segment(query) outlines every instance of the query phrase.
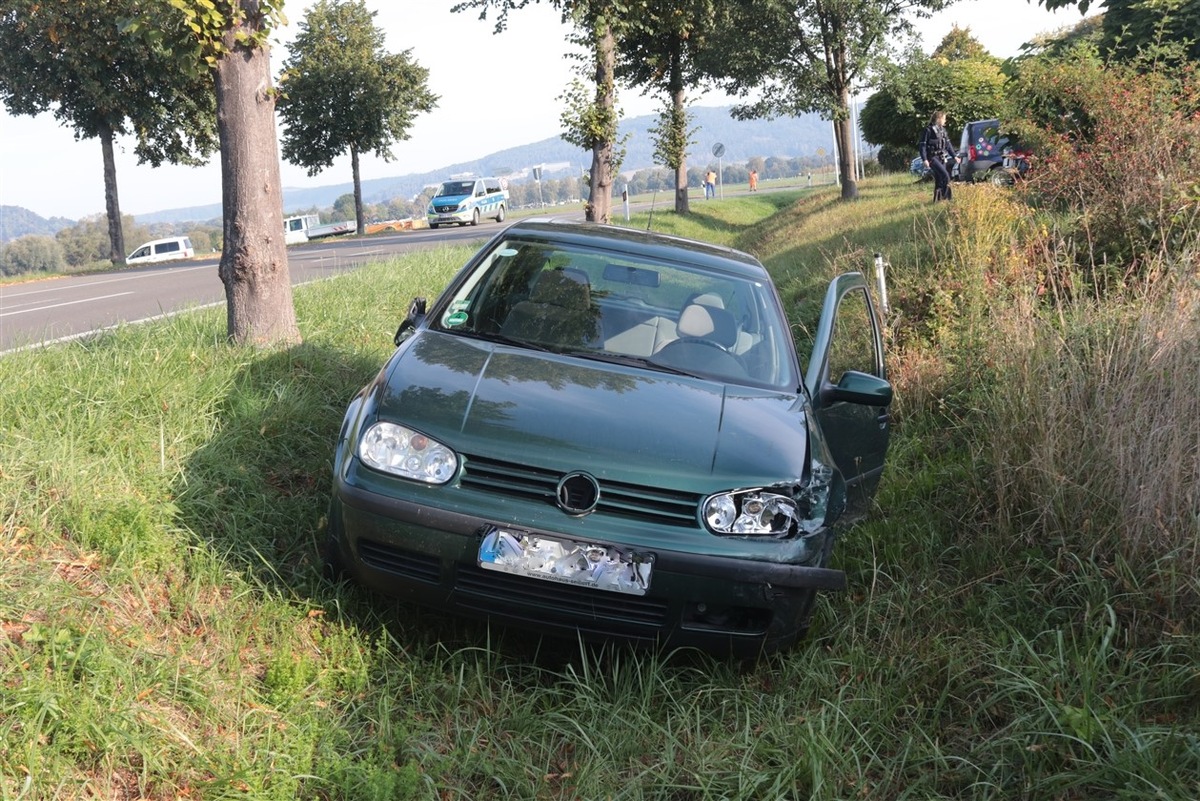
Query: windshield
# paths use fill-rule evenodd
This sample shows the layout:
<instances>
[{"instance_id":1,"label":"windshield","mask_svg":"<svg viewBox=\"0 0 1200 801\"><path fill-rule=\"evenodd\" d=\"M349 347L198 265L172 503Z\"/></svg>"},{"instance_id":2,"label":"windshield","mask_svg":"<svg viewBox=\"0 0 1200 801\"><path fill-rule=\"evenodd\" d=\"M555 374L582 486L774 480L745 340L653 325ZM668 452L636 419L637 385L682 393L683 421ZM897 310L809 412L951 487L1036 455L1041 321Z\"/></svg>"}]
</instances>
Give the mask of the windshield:
<instances>
[{"instance_id":1,"label":"windshield","mask_svg":"<svg viewBox=\"0 0 1200 801\"><path fill-rule=\"evenodd\" d=\"M704 269L683 263L637 259L624 254L517 239L500 240L459 287L434 324L441 330L605 361L644 365L650 368L724 381L794 391L800 383L786 324L770 284L737 275Z\"/></svg>"},{"instance_id":2,"label":"windshield","mask_svg":"<svg viewBox=\"0 0 1200 801\"><path fill-rule=\"evenodd\" d=\"M450 196L469 195L473 193L475 181L447 181L442 184L437 195L442 196Z\"/></svg>"}]
</instances>

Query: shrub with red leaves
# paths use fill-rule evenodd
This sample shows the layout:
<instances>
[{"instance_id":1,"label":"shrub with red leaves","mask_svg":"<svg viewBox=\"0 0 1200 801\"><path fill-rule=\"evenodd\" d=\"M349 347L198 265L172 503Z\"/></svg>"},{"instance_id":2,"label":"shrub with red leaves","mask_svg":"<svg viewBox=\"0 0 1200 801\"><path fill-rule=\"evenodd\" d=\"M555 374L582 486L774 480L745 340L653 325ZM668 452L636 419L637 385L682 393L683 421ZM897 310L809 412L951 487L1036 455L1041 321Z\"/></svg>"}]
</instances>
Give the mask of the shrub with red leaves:
<instances>
[{"instance_id":1,"label":"shrub with red leaves","mask_svg":"<svg viewBox=\"0 0 1200 801\"><path fill-rule=\"evenodd\" d=\"M1036 61L1023 65L1016 90L1012 93L1016 123L1024 141L1032 143L1039 159L1027 185L1031 200L1044 207L1064 213L1074 224L1079 253L1087 254L1098 279L1123 281L1139 275L1159 257L1179 250L1196 239L1200 210L1200 82L1193 70L1168 74L1103 63L1092 55L1078 53L1061 60Z\"/></svg>"}]
</instances>

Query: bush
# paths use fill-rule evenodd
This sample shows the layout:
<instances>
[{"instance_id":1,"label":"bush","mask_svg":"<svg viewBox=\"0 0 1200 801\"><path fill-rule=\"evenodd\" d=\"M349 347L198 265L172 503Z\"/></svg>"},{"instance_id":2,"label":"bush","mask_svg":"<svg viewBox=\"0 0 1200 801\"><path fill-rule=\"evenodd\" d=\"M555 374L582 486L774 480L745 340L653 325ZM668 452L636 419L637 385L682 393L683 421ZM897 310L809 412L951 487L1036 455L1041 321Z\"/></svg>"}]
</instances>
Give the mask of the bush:
<instances>
[{"instance_id":1,"label":"bush","mask_svg":"<svg viewBox=\"0 0 1200 801\"><path fill-rule=\"evenodd\" d=\"M890 144L886 144L880 147L877 158L879 164L885 171L898 172L907 172L912 159L917 155L917 149L915 144L909 147L899 147Z\"/></svg>"},{"instance_id":2,"label":"bush","mask_svg":"<svg viewBox=\"0 0 1200 801\"><path fill-rule=\"evenodd\" d=\"M62 249L54 238L47 236L31 235L18 238L0 249L0 274L11 276L34 272L62 272L66 266Z\"/></svg>"},{"instance_id":3,"label":"bush","mask_svg":"<svg viewBox=\"0 0 1200 801\"><path fill-rule=\"evenodd\" d=\"M1019 99L1017 110L1026 118L1022 138L1032 140L1039 157L1028 185L1033 201L1067 216L1087 266L1096 269L1088 281L1102 292L1133 277L1146 278L1147 270L1172 252L1179 253L1196 240L1195 225L1200 208L1200 188L1194 178L1200 170L1200 150L1194 144L1200 137L1200 85L1190 71L1170 77L1161 73L1139 73L1127 66L1107 65L1083 51L1058 62L1036 61L1024 67L1014 97Z\"/></svg>"},{"instance_id":4,"label":"bush","mask_svg":"<svg viewBox=\"0 0 1200 801\"><path fill-rule=\"evenodd\" d=\"M899 309L892 326L894 375L901 419L918 428L928 451L968 453L970 466L946 513L961 521L978 549L990 544L1059 559L1065 554L1111 568L1114 595L1126 590L1124 569L1181 615L1200 604L1200 588L1191 578L1200 567L1200 402L1193 377L1200 374L1200 247L1145 258L1139 265L1144 281L1112 281L1103 293L1081 291L1096 272L1078 265L1079 253L1087 254L1088 229L1077 229L1075 241L1047 217L1021 207L1019 195L983 184L957 194L941 226L929 230L938 271L896 282L893 298Z\"/></svg>"}]
</instances>

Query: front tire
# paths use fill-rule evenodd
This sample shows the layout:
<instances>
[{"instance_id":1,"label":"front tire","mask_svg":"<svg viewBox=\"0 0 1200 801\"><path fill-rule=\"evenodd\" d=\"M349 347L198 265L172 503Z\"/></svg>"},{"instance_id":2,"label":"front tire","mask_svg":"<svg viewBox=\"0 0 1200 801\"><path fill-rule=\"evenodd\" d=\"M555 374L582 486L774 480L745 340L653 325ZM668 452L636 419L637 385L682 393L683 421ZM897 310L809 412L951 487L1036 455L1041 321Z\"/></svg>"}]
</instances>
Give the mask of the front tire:
<instances>
[{"instance_id":1,"label":"front tire","mask_svg":"<svg viewBox=\"0 0 1200 801\"><path fill-rule=\"evenodd\" d=\"M987 179L992 185L1004 187L1014 185L1015 180L1012 174L1006 169L997 167L989 171Z\"/></svg>"},{"instance_id":2,"label":"front tire","mask_svg":"<svg viewBox=\"0 0 1200 801\"><path fill-rule=\"evenodd\" d=\"M498 213L495 218L496 223L501 223L505 220L506 214L505 206L502 203L499 208Z\"/></svg>"},{"instance_id":3,"label":"front tire","mask_svg":"<svg viewBox=\"0 0 1200 801\"><path fill-rule=\"evenodd\" d=\"M328 518L325 538L319 549L323 576L332 583L340 583L348 578L347 567L341 546L340 525L337 521L340 513L340 505L336 499L332 499L328 509Z\"/></svg>"},{"instance_id":4,"label":"front tire","mask_svg":"<svg viewBox=\"0 0 1200 801\"><path fill-rule=\"evenodd\" d=\"M438 223L430 223L428 227L432 230L436 230L440 227Z\"/></svg>"},{"instance_id":5,"label":"front tire","mask_svg":"<svg viewBox=\"0 0 1200 801\"><path fill-rule=\"evenodd\" d=\"M473 210L472 217L470 224L473 226L478 226L480 219L480 213L478 208Z\"/></svg>"}]
</instances>

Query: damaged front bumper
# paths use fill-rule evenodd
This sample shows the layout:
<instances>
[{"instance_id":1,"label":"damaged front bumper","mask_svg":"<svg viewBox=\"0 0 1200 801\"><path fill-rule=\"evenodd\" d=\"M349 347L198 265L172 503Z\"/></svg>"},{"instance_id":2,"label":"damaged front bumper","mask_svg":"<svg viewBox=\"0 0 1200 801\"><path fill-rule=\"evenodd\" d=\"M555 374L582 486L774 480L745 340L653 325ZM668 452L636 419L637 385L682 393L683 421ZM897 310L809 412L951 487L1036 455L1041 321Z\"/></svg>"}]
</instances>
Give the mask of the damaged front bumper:
<instances>
[{"instance_id":1,"label":"damaged front bumper","mask_svg":"<svg viewBox=\"0 0 1200 801\"><path fill-rule=\"evenodd\" d=\"M495 521L380 495L338 480L330 510L331 555L355 580L374 591L430 607L518 626L553 635L612 638L665 647L696 647L714 653L750 656L787 647L805 635L816 592L844 590L847 578L841 570L661 549L640 556L653 562L645 592L622 592L497 570L482 557L484 541L498 531ZM521 530L533 536L562 542L561 532ZM612 544L590 543L598 549L607 546Z\"/></svg>"}]
</instances>

